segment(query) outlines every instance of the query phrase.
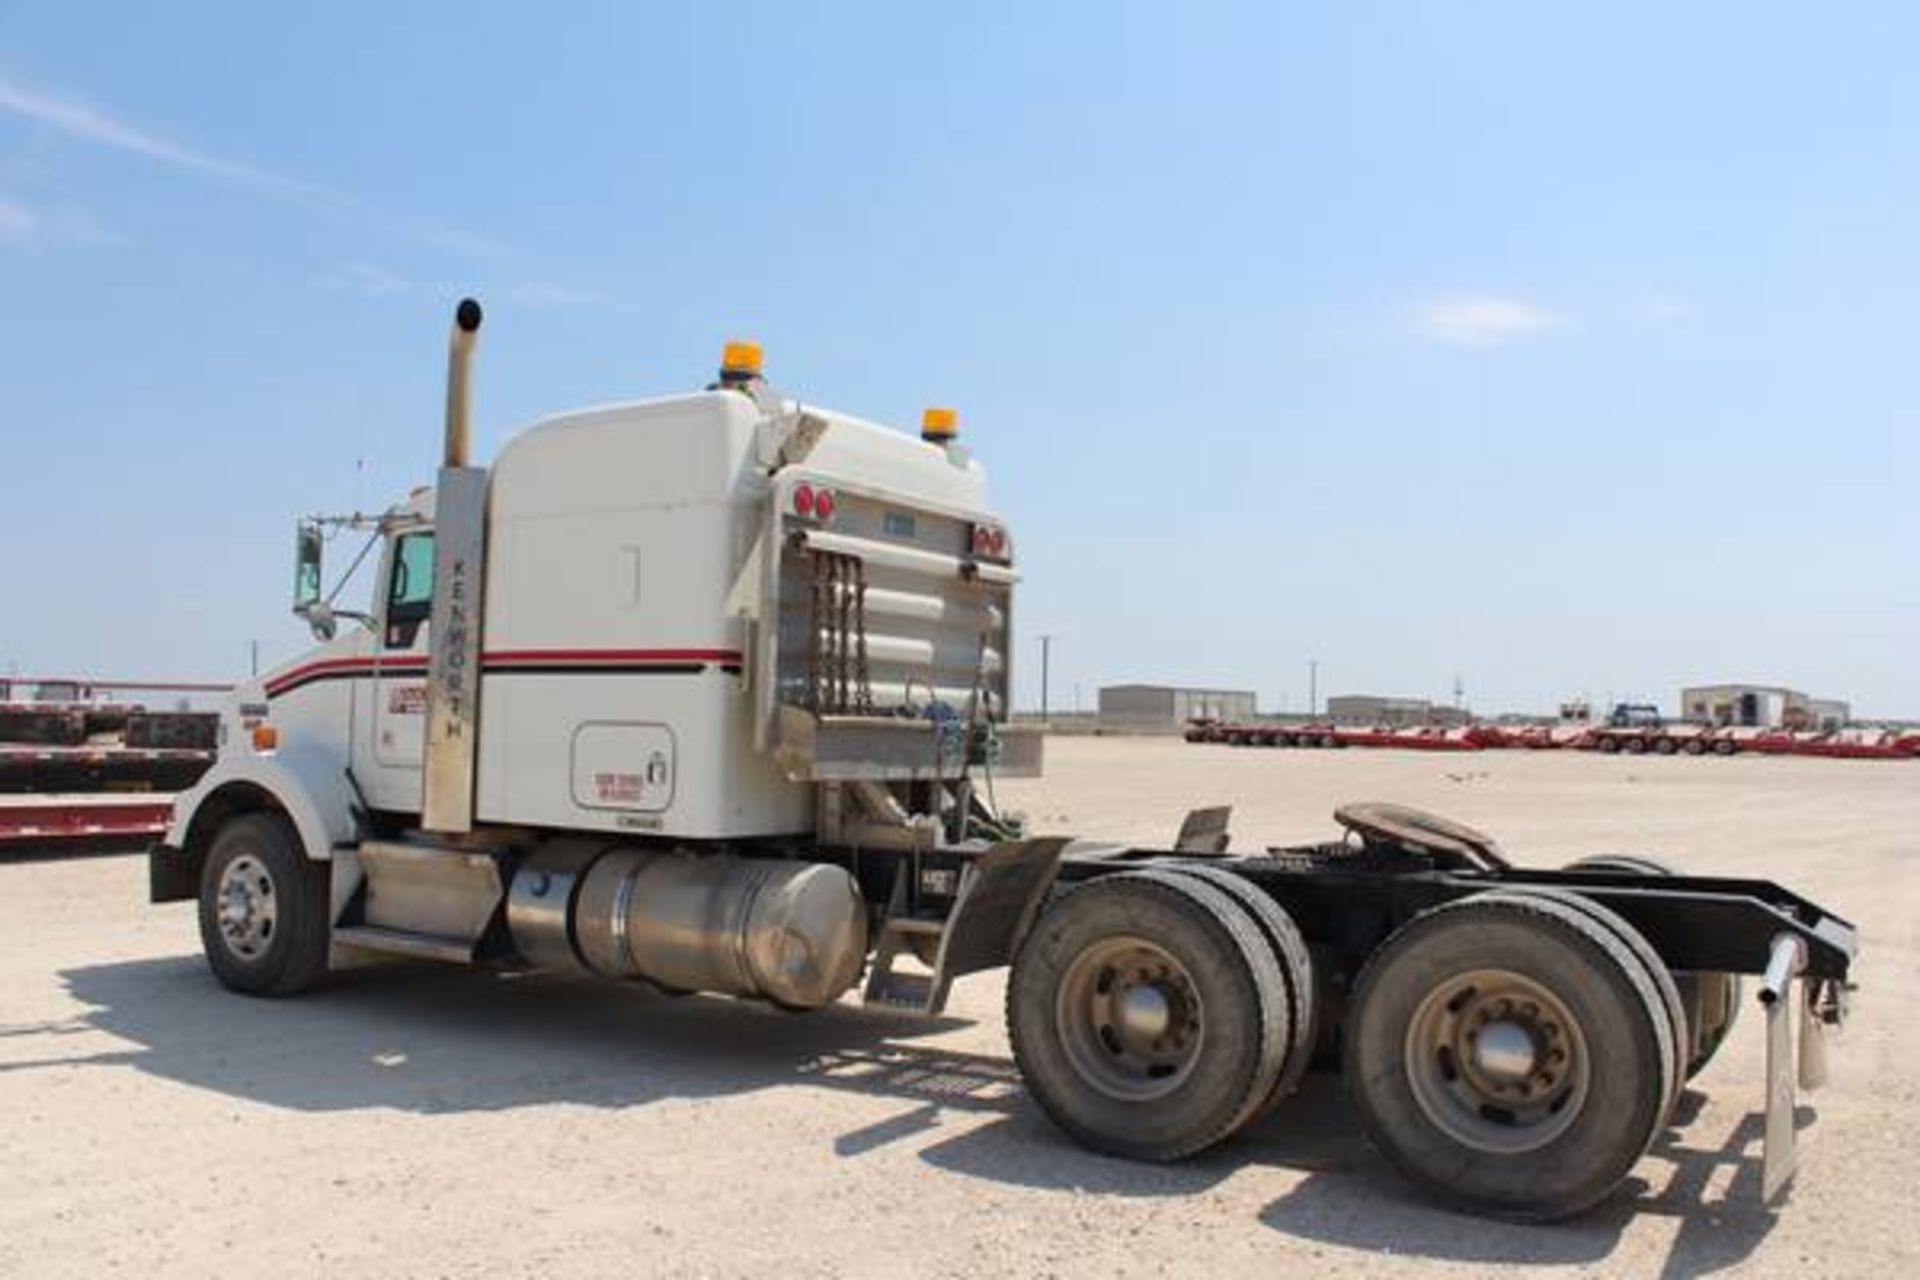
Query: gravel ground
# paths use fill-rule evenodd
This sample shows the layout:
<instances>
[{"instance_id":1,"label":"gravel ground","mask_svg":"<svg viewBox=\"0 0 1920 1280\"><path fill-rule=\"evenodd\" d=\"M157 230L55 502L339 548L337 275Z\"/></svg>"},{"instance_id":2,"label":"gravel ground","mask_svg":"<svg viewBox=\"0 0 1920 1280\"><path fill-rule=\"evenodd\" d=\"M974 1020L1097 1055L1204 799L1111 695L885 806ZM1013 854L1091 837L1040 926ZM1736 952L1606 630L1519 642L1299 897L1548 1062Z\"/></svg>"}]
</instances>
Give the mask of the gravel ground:
<instances>
[{"instance_id":1,"label":"gravel ground","mask_svg":"<svg viewBox=\"0 0 1920 1280\"><path fill-rule=\"evenodd\" d=\"M1286 1274L1478 1274L1517 1269L1617 1275L1902 1275L1920 1266L1920 1023L1897 1012L1920 979L1920 763L1768 759L1602 758L1567 754L1254 751L1145 740L1056 739L1047 780L1000 787L1041 828L1165 842L1188 804L1233 801L1242 846L1324 838L1336 802L1383 797L1432 808L1493 831L1523 860L1548 866L1600 850L1657 851L1693 869L1777 877L1854 920L1866 936L1855 1015L1833 1056L1832 1084L1807 1100L1798 1186L1777 1213L1757 1207L1762 1044L1751 1012L1620 1197L1572 1224L1522 1229L1427 1208L1358 1138L1336 1080L1320 1077L1260 1129L1192 1164L1146 1168L1084 1153L1055 1133L1024 1099L1006 1056L999 974L963 980L948 1018L932 1024L868 1015L849 1005L809 1016L583 983L414 968L357 975L296 1001L246 1001L217 990L200 959L191 906L147 907L144 862L127 854L0 862L0 1274L552 1275Z\"/></svg>"}]
</instances>

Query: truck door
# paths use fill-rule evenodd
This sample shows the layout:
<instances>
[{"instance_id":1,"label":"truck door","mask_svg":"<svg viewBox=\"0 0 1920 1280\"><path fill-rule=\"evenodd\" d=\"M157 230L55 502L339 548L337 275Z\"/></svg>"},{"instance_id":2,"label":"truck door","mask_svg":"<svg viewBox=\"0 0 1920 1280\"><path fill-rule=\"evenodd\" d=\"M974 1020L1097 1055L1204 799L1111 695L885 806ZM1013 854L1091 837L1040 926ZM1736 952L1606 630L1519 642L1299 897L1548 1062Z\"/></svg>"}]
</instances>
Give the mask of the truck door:
<instances>
[{"instance_id":1,"label":"truck door","mask_svg":"<svg viewBox=\"0 0 1920 1280\"><path fill-rule=\"evenodd\" d=\"M378 807L412 811L420 806L425 735L427 632L433 592L435 542L432 530L408 532L397 537L387 562L371 700L371 757L359 781L370 803Z\"/></svg>"}]
</instances>

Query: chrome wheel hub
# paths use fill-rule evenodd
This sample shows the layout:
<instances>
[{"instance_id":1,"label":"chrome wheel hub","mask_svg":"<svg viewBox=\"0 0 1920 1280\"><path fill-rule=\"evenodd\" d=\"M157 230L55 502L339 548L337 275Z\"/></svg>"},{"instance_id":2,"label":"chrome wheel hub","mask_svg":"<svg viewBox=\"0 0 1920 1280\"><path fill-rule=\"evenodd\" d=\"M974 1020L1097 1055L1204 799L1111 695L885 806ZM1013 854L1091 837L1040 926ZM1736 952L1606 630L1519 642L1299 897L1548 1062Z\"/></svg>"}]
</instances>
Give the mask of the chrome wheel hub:
<instances>
[{"instance_id":1,"label":"chrome wheel hub","mask_svg":"<svg viewBox=\"0 0 1920 1280\"><path fill-rule=\"evenodd\" d=\"M231 861L222 872L216 892L216 911L220 934L229 951L242 959L255 960L268 948L276 925L277 911L273 881L263 863L252 854L244 854Z\"/></svg>"},{"instance_id":2,"label":"chrome wheel hub","mask_svg":"<svg viewBox=\"0 0 1920 1280\"><path fill-rule=\"evenodd\" d=\"M1186 1078L1198 1056L1204 1033L1201 1001L1189 971L1170 952L1142 938L1120 937L1101 940L1087 947L1069 964L1058 991L1056 1014L1066 1056L1085 1084L1109 1097L1129 1101L1148 1101L1170 1093Z\"/></svg>"},{"instance_id":3,"label":"chrome wheel hub","mask_svg":"<svg viewBox=\"0 0 1920 1280\"><path fill-rule=\"evenodd\" d=\"M1538 1058L1533 1035L1522 1022L1498 1021L1487 1024L1480 1030L1473 1044L1476 1066L1481 1074L1493 1080L1512 1082L1524 1081L1533 1074Z\"/></svg>"},{"instance_id":4,"label":"chrome wheel hub","mask_svg":"<svg viewBox=\"0 0 1920 1280\"><path fill-rule=\"evenodd\" d=\"M1536 1149L1564 1133L1583 1109L1593 1070L1583 1031L1559 997L1536 979L1509 971L1479 970L1458 975L1437 985L1421 1003L1408 1025L1404 1054L1408 1082L1416 1103L1435 1126L1467 1147L1490 1153L1510 1154Z\"/></svg>"}]
</instances>

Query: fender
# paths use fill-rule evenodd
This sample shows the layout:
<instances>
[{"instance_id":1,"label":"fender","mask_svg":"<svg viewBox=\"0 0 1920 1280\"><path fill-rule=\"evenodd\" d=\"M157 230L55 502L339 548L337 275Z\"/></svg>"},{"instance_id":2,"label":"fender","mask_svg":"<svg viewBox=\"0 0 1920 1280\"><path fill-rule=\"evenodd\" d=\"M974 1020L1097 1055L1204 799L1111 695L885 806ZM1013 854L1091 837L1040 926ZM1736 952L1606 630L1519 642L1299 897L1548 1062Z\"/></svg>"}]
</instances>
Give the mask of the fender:
<instances>
[{"instance_id":1,"label":"fender","mask_svg":"<svg viewBox=\"0 0 1920 1280\"><path fill-rule=\"evenodd\" d=\"M346 787L338 774L338 761L303 753L232 754L219 760L195 786L177 800L165 842L176 849L184 849L194 821L205 801L229 783L247 783L264 791L276 801L292 821L308 858L317 861L330 861L335 845L353 842L356 830Z\"/></svg>"},{"instance_id":2,"label":"fender","mask_svg":"<svg viewBox=\"0 0 1920 1280\"><path fill-rule=\"evenodd\" d=\"M333 888L336 910L360 880L357 859L348 847L343 857L335 858L335 846L351 846L356 829L345 785L331 785L338 760L319 753L234 754L223 756L193 788L177 798L165 840L149 848L149 898L154 903L191 900L197 897L202 858L211 833L195 829L209 807L220 808L244 794L241 810L258 809L262 796L287 815L309 860L334 863Z\"/></svg>"}]
</instances>

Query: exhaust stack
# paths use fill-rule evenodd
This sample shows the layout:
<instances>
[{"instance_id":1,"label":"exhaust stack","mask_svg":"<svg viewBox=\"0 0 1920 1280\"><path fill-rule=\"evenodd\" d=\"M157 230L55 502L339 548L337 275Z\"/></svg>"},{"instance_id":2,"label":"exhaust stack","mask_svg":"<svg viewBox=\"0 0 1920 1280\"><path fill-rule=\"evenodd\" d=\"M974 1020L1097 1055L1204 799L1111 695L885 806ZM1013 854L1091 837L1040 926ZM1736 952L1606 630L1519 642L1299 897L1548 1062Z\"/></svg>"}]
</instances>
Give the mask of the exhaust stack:
<instances>
[{"instance_id":1,"label":"exhaust stack","mask_svg":"<svg viewBox=\"0 0 1920 1280\"><path fill-rule=\"evenodd\" d=\"M458 304L450 337L443 465L450 467L467 467L471 449L471 364L483 318L482 306L473 298L464 298Z\"/></svg>"},{"instance_id":2,"label":"exhaust stack","mask_svg":"<svg viewBox=\"0 0 1920 1280\"><path fill-rule=\"evenodd\" d=\"M456 835L470 832L473 824L485 570L487 469L470 465L470 368L482 319L481 305L470 297L459 302L450 339L444 459L437 478L435 504L435 579L429 627L426 726L423 767L423 826L432 831Z\"/></svg>"}]
</instances>

